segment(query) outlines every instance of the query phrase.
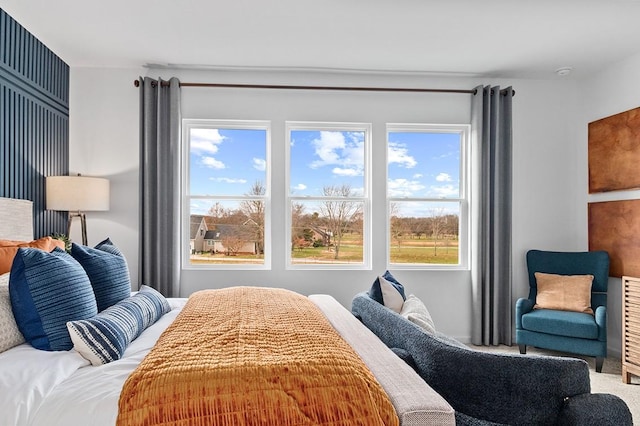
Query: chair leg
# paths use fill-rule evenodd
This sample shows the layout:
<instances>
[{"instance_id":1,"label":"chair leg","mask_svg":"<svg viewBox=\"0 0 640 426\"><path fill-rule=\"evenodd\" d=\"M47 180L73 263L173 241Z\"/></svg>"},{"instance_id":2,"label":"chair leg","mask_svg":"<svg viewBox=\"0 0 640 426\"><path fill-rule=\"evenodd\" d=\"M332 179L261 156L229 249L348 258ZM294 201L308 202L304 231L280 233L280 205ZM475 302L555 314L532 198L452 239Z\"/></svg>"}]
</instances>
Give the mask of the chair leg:
<instances>
[{"instance_id":1,"label":"chair leg","mask_svg":"<svg viewBox=\"0 0 640 426\"><path fill-rule=\"evenodd\" d=\"M596 366L595 368L597 373L601 373L602 371L603 364L604 360L604 357L596 357Z\"/></svg>"},{"instance_id":2,"label":"chair leg","mask_svg":"<svg viewBox=\"0 0 640 426\"><path fill-rule=\"evenodd\" d=\"M526 354L526 345L522 344L518 344L519 348L520 354Z\"/></svg>"}]
</instances>

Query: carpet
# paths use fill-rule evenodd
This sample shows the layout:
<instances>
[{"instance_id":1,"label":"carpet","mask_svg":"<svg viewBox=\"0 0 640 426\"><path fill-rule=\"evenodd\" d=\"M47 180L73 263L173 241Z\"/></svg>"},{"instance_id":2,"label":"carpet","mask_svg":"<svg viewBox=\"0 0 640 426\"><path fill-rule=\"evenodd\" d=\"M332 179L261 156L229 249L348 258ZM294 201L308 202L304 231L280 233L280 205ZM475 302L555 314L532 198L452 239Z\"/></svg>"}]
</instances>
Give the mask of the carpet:
<instances>
[{"instance_id":1,"label":"carpet","mask_svg":"<svg viewBox=\"0 0 640 426\"><path fill-rule=\"evenodd\" d=\"M592 393L607 393L615 395L619 397L626 402L632 414L634 420L634 424L640 425L640 378L632 375L631 384L624 384L622 381L621 366L621 360L613 357L609 357L605 359L601 373L595 373L595 358L591 357L574 356L583 359L589 363L590 369L591 389ZM480 346L468 345L474 349L487 352L502 352L515 354L519 353L518 345L510 346ZM530 347L527 347L527 354L554 356L572 356L564 353Z\"/></svg>"}]
</instances>

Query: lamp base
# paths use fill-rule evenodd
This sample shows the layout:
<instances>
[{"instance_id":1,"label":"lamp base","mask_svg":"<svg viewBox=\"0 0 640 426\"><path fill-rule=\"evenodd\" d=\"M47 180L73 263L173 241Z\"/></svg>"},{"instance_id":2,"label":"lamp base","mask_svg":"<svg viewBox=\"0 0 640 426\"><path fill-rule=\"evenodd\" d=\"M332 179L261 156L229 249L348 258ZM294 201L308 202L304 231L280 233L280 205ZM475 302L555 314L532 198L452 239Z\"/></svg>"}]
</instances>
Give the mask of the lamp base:
<instances>
[{"instance_id":1,"label":"lamp base","mask_svg":"<svg viewBox=\"0 0 640 426\"><path fill-rule=\"evenodd\" d=\"M75 217L79 217L81 221L82 239L82 244L86 246L87 244L86 220L86 214L79 212L69 212L67 232L67 237L70 238L70 234L72 222Z\"/></svg>"}]
</instances>

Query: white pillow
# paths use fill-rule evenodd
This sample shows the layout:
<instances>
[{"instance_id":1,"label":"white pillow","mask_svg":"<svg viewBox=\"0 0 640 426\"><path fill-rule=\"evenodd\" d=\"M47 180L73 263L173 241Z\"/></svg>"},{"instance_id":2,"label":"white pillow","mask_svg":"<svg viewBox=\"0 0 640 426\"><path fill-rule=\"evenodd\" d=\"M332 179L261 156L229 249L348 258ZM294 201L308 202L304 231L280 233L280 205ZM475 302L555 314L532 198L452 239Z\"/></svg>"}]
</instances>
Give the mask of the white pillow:
<instances>
[{"instance_id":1,"label":"white pillow","mask_svg":"<svg viewBox=\"0 0 640 426\"><path fill-rule=\"evenodd\" d=\"M421 327L427 332L434 335L436 331L435 326L430 314L422 301L414 295L410 294L404 303L400 312L400 315L406 318L413 323Z\"/></svg>"},{"instance_id":2,"label":"white pillow","mask_svg":"<svg viewBox=\"0 0 640 426\"><path fill-rule=\"evenodd\" d=\"M0 353L25 342L25 339L19 330L15 320L10 300L8 284L9 282L10 273L6 273L1 275L0 276Z\"/></svg>"},{"instance_id":3,"label":"white pillow","mask_svg":"<svg viewBox=\"0 0 640 426\"><path fill-rule=\"evenodd\" d=\"M405 301L394 285L387 280L381 276L378 277L383 298L384 305L399 314L401 310Z\"/></svg>"}]
</instances>

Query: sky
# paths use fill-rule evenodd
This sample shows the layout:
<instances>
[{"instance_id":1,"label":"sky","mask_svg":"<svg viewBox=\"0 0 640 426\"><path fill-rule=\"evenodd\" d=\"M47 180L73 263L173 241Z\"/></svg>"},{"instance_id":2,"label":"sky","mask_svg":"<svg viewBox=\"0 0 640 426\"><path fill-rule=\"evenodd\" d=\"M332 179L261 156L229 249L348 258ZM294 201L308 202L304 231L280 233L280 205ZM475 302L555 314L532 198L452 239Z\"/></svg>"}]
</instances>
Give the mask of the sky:
<instances>
[{"instance_id":1,"label":"sky","mask_svg":"<svg viewBox=\"0 0 640 426\"><path fill-rule=\"evenodd\" d=\"M250 192L251 186L257 181L266 182L266 130L258 130L221 129L191 129L190 142L190 195L244 195ZM387 192L390 197L423 197L439 199L459 198L460 152L461 148L460 135L456 133L407 132L389 131ZM324 187L331 185L348 185L355 196L364 194L365 140L365 131L339 130L307 130L293 129L290 135L290 196L322 196ZM430 215L434 208L457 211L457 205L434 203L428 205L405 202L399 204L406 215L421 211L420 215ZM199 205L195 199L192 208L192 213L203 213L204 205Z\"/></svg>"}]
</instances>

